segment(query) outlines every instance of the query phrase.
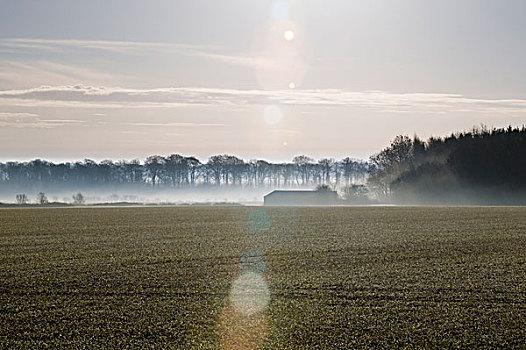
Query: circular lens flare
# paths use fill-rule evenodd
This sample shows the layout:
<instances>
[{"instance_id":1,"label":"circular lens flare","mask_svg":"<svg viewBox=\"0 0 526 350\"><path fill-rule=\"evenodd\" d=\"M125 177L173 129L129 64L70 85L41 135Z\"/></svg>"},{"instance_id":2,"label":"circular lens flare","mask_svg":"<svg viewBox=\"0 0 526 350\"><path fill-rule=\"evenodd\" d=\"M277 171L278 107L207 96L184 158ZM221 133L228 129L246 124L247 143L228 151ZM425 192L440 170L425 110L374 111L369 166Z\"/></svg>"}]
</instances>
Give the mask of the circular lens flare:
<instances>
[{"instance_id":1,"label":"circular lens flare","mask_svg":"<svg viewBox=\"0 0 526 350\"><path fill-rule=\"evenodd\" d=\"M263 113L264 118L265 122L271 125L273 125L277 124L281 121L283 117L283 113L281 109L277 106L273 105L266 107Z\"/></svg>"},{"instance_id":2,"label":"circular lens flare","mask_svg":"<svg viewBox=\"0 0 526 350\"><path fill-rule=\"evenodd\" d=\"M251 272L260 274L264 272L266 268L266 261L264 257L260 251L253 249L254 250L249 250L243 253L240 260L240 265L241 269L244 273Z\"/></svg>"},{"instance_id":3,"label":"circular lens flare","mask_svg":"<svg viewBox=\"0 0 526 350\"><path fill-rule=\"evenodd\" d=\"M245 272L235 280L232 286L230 294L230 301L235 310L245 315L249 315L263 311L267 308L270 298L270 293L264 278L259 274L252 272Z\"/></svg>"},{"instance_id":4,"label":"circular lens flare","mask_svg":"<svg viewBox=\"0 0 526 350\"><path fill-rule=\"evenodd\" d=\"M291 30L286 30L283 34L284 39L288 41L292 41L295 37L295 33Z\"/></svg>"}]
</instances>

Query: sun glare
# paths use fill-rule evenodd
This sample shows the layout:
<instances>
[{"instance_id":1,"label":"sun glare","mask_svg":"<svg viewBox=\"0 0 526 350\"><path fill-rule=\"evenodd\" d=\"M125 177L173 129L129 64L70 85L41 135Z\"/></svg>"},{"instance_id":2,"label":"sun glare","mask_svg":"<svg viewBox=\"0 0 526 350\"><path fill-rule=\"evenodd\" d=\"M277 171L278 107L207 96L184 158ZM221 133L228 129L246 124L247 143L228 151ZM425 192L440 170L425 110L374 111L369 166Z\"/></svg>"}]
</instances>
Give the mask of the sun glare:
<instances>
[{"instance_id":1,"label":"sun glare","mask_svg":"<svg viewBox=\"0 0 526 350\"><path fill-rule=\"evenodd\" d=\"M292 41L294 39L295 35L293 31L291 30L286 30L283 35L284 39L288 41Z\"/></svg>"}]
</instances>

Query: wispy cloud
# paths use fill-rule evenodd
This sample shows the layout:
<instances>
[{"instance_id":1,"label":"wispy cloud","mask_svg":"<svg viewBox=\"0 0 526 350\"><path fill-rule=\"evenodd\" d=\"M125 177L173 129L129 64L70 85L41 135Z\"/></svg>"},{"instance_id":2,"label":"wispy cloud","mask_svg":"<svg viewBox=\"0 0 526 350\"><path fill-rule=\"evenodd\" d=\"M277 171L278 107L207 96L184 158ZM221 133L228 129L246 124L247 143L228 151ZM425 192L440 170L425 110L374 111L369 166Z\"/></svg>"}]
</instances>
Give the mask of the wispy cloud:
<instances>
[{"instance_id":1,"label":"wispy cloud","mask_svg":"<svg viewBox=\"0 0 526 350\"><path fill-rule=\"evenodd\" d=\"M158 127L156 126L175 127L220 127L229 126L229 124L219 123L199 123L179 122L169 122L165 123L128 123L128 125L135 126L151 126Z\"/></svg>"},{"instance_id":2,"label":"wispy cloud","mask_svg":"<svg viewBox=\"0 0 526 350\"><path fill-rule=\"evenodd\" d=\"M38 114L28 113L22 113L0 112L0 127L23 128L52 128L83 123L83 121L76 120L58 119L41 119Z\"/></svg>"},{"instance_id":3,"label":"wispy cloud","mask_svg":"<svg viewBox=\"0 0 526 350\"><path fill-rule=\"evenodd\" d=\"M171 50L193 50L217 48L214 46L209 46L182 44L150 42L122 41L102 40L79 40L26 38L4 38L0 40L0 48L29 49L45 50L59 52L68 50L81 48L95 50L111 51L117 53L127 53L142 52L145 50L158 50L162 51Z\"/></svg>"},{"instance_id":4,"label":"wispy cloud","mask_svg":"<svg viewBox=\"0 0 526 350\"><path fill-rule=\"evenodd\" d=\"M85 108L173 108L195 106L225 106L231 108L242 106L277 104L303 106L362 108L382 112L405 113L437 113L460 112L506 113L526 113L526 99L491 99L471 98L457 94L429 93L398 93L382 91L367 91L357 92L334 89L302 90L245 90L210 88L172 88L134 89L114 87L72 85L70 86L45 86L29 89L0 91L0 106L7 106Z\"/></svg>"},{"instance_id":5,"label":"wispy cloud","mask_svg":"<svg viewBox=\"0 0 526 350\"><path fill-rule=\"evenodd\" d=\"M115 54L135 55L139 55L155 53L180 55L192 57L198 57L218 61L232 65L241 66L254 67L261 63L261 59L257 55L243 54L228 54L221 52L221 48L217 46L151 42L121 41L87 40L65 40L43 39L13 38L0 39L0 52L7 52L11 53L32 52L65 53L72 52L77 53L81 50L98 51L104 51Z\"/></svg>"},{"instance_id":6,"label":"wispy cloud","mask_svg":"<svg viewBox=\"0 0 526 350\"><path fill-rule=\"evenodd\" d=\"M163 73L153 70L140 66L135 66L137 59L158 62L160 67L166 67L169 71L171 66L164 66L167 59L177 61L184 57L193 59L182 60L183 64L189 64L191 68L227 65L239 69L249 69L255 71L261 87L275 82L274 78L267 82L268 77L294 74L286 81L300 79L309 66L296 54L291 56L291 52L278 50L267 52L233 52L217 46L148 42L89 40L60 40L50 39L0 38L0 88L24 88L43 85L74 85L80 83L87 85L102 85L115 84L129 86L141 85L146 81L155 86L157 81L166 81ZM86 57L96 58L86 61ZM118 65L123 61L125 65Z\"/></svg>"},{"instance_id":7,"label":"wispy cloud","mask_svg":"<svg viewBox=\"0 0 526 350\"><path fill-rule=\"evenodd\" d=\"M95 83L98 82L110 81L124 78L114 73L106 73L92 68L41 60L28 62L3 60L0 64L0 82L7 86L37 86L45 82L52 82L53 84L60 85L74 84L79 81Z\"/></svg>"}]
</instances>

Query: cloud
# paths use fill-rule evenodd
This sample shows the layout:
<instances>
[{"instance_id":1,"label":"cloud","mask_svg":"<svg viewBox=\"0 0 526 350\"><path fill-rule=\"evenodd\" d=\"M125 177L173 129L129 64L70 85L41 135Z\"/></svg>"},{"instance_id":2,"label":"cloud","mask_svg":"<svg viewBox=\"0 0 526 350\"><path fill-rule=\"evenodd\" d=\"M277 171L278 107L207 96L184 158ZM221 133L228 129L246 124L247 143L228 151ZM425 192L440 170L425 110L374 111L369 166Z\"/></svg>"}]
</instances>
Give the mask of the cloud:
<instances>
[{"instance_id":1,"label":"cloud","mask_svg":"<svg viewBox=\"0 0 526 350\"><path fill-rule=\"evenodd\" d=\"M262 61L256 55L234 54L227 54L219 52L220 47L208 45L198 45L167 43L151 42L88 40L69 40L14 38L5 38L0 40L0 52L13 53L22 53L43 52L59 54L72 52L78 54L79 50L96 51L105 51L113 54L132 55L140 55L152 53L171 54L203 58L218 61L232 65L250 67L256 67Z\"/></svg>"},{"instance_id":2,"label":"cloud","mask_svg":"<svg viewBox=\"0 0 526 350\"><path fill-rule=\"evenodd\" d=\"M73 84L82 81L94 84L102 83L106 81L115 81L115 79L123 80L125 77L112 73L108 73L102 72L96 69L68 64L59 63L43 60L29 62L4 60L0 62L0 83L6 86L21 86L25 87L32 86L38 86L43 83L51 82L56 85L64 85Z\"/></svg>"},{"instance_id":3,"label":"cloud","mask_svg":"<svg viewBox=\"0 0 526 350\"><path fill-rule=\"evenodd\" d=\"M58 52L81 48L85 49L96 50L109 51L117 53L133 53L142 52L145 50L158 50L162 51L171 50L188 50L207 49L216 48L213 46L207 46L183 44L164 43L152 42L119 41L103 40L78 40L56 39L12 38L4 38L0 40L0 48L27 49L31 49L44 50Z\"/></svg>"},{"instance_id":4,"label":"cloud","mask_svg":"<svg viewBox=\"0 0 526 350\"><path fill-rule=\"evenodd\" d=\"M169 122L167 123L128 123L128 125L137 126L156 126L177 127L204 127L202 126L209 127L220 127L229 126L229 124L219 123L199 123L177 122Z\"/></svg>"},{"instance_id":5,"label":"cloud","mask_svg":"<svg viewBox=\"0 0 526 350\"><path fill-rule=\"evenodd\" d=\"M307 69L307 65L296 51L275 49L269 51L242 53L225 52L224 48L216 46L180 44L170 43L91 40L58 40L46 39L0 38L0 61L0 86L14 88L37 86L44 84L55 85L73 85L80 82L89 85L105 85L110 82L126 85L142 84L146 80L157 79L144 73L143 67L137 67L125 74L116 74L117 69L112 69L116 62L135 62L136 58L131 56L147 56L140 59L153 58L165 60L169 57L175 61L179 56L192 58L191 62L195 66L198 60L210 61L199 64L221 64L255 70L260 87L272 83L276 85L276 78L269 79L269 77L277 77L287 80L301 80ZM94 61L86 61L84 57L96 57Z\"/></svg>"},{"instance_id":6,"label":"cloud","mask_svg":"<svg viewBox=\"0 0 526 350\"><path fill-rule=\"evenodd\" d=\"M45 86L29 89L0 91L0 106L35 107L92 108L173 108L199 106L221 106L230 108L274 104L315 107L352 108L363 108L379 112L402 113L437 113L460 112L504 113L526 113L526 99L489 99L471 98L456 94L432 93L398 93L382 91L367 91L357 92L335 89L299 90L244 90L213 88L171 88L137 89L98 86L66 85L64 86Z\"/></svg>"},{"instance_id":7,"label":"cloud","mask_svg":"<svg viewBox=\"0 0 526 350\"><path fill-rule=\"evenodd\" d=\"M0 127L21 128L52 128L83 123L83 121L76 120L58 119L41 119L37 114L27 113L0 112Z\"/></svg>"}]
</instances>

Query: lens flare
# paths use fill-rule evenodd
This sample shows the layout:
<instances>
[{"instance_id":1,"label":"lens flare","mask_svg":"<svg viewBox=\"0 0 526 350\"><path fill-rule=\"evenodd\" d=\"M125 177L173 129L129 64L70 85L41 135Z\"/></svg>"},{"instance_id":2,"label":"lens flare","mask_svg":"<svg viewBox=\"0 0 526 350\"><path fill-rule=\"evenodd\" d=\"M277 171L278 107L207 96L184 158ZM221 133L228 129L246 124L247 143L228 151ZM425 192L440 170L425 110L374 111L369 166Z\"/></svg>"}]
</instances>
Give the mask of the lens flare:
<instances>
[{"instance_id":1,"label":"lens flare","mask_svg":"<svg viewBox=\"0 0 526 350\"><path fill-rule=\"evenodd\" d=\"M244 315L250 315L264 311L267 307L270 299L270 293L267 285L262 275L252 272L247 272L238 277L233 284L230 293L230 300L231 304L237 312L239 312Z\"/></svg>"},{"instance_id":2,"label":"lens flare","mask_svg":"<svg viewBox=\"0 0 526 350\"><path fill-rule=\"evenodd\" d=\"M248 226L249 230L253 233L261 233L266 231L270 228L271 224L271 220L267 214L265 210L260 209L256 209L250 213L248 221Z\"/></svg>"},{"instance_id":3,"label":"lens flare","mask_svg":"<svg viewBox=\"0 0 526 350\"><path fill-rule=\"evenodd\" d=\"M251 272L256 273L263 273L266 268L266 261L264 257L260 251L253 249L254 250L249 250L243 253L240 260L240 266L243 273Z\"/></svg>"},{"instance_id":4,"label":"lens flare","mask_svg":"<svg viewBox=\"0 0 526 350\"><path fill-rule=\"evenodd\" d=\"M277 124L281 121L283 117L283 113L281 109L277 106L273 105L266 107L263 113L264 119L268 124L273 125Z\"/></svg>"},{"instance_id":5,"label":"lens flare","mask_svg":"<svg viewBox=\"0 0 526 350\"><path fill-rule=\"evenodd\" d=\"M295 33L291 30L286 30L283 35L284 39L288 41L292 41L295 37Z\"/></svg>"},{"instance_id":6,"label":"lens flare","mask_svg":"<svg viewBox=\"0 0 526 350\"><path fill-rule=\"evenodd\" d=\"M257 32L252 50L259 53L254 66L257 80L261 88L270 90L286 88L292 81L296 85L301 84L305 77L306 73L310 66L309 61L312 55L308 38L304 35L300 35L302 31L301 25L293 21L280 21L271 23Z\"/></svg>"},{"instance_id":7,"label":"lens flare","mask_svg":"<svg viewBox=\"0 0 526 350\"><path fill-rule=\"evenodd\" d=\"M268 332L268 317L267 313L260 313L247 316L237 312L231 304L223 309L218 321L217 333L220 344L220 349L225 350L256 350L262 348Z\"/></svg>"}]
</instances>

